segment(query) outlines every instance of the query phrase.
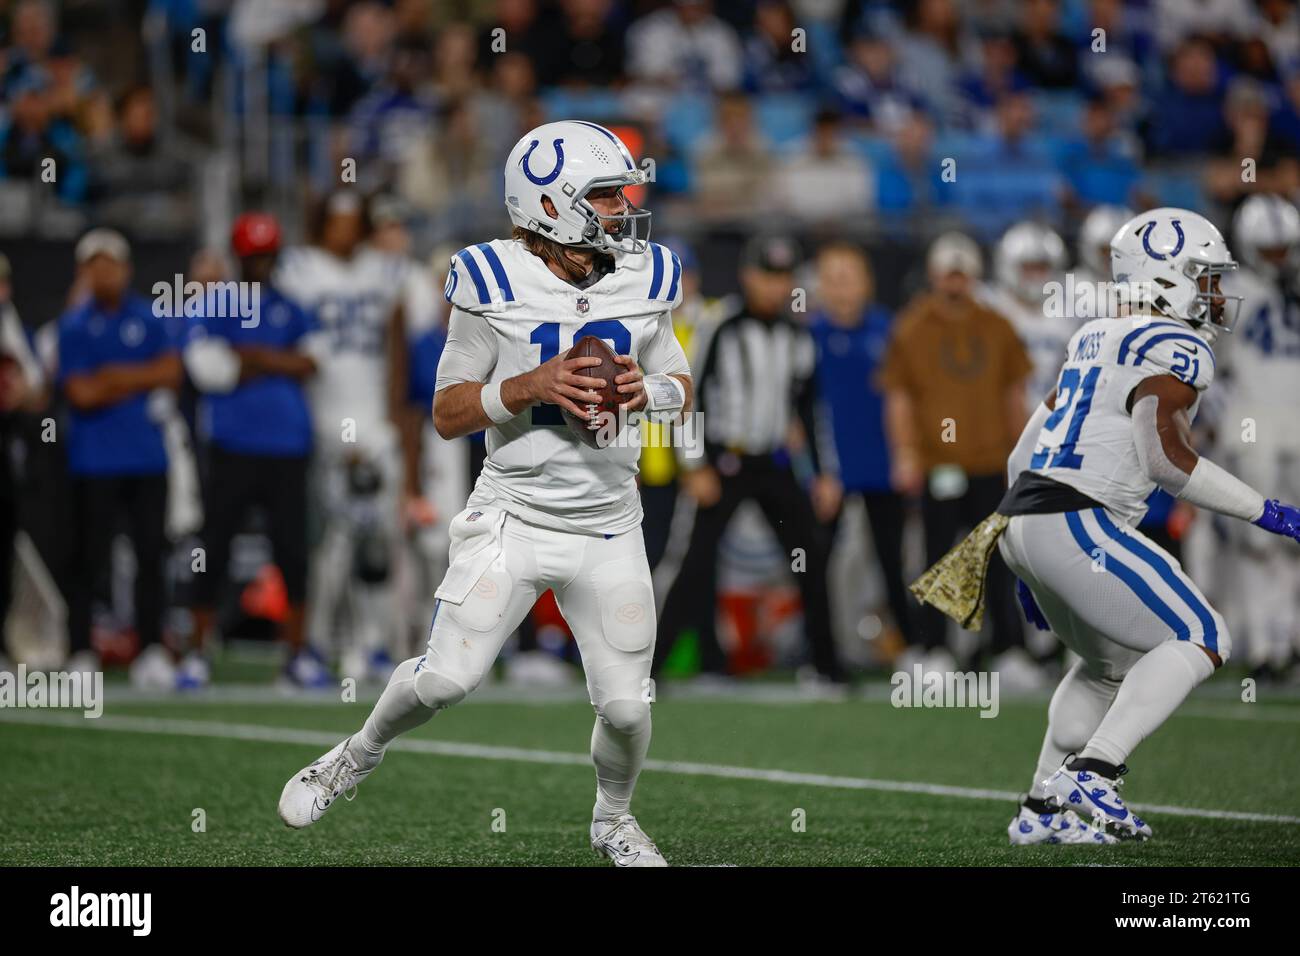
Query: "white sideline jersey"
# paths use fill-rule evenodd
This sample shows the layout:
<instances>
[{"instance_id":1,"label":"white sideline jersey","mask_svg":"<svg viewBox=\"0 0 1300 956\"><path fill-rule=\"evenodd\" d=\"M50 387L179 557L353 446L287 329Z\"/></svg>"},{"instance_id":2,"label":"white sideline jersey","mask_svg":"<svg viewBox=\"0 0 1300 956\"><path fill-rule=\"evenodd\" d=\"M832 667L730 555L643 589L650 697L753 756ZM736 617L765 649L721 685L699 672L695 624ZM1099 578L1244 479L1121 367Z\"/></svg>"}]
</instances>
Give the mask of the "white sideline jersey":
<instances>
[{"instance_id":1,"label":"white sideline jersey","mask_svg":"<svg viewBox=\"0 0 1300 956\"><path fill-rule=\"evenodd\" d=\"M344 418L355 421L357 446L372 448L389 434L387 339L394 308L411 265L406 260L362 247L347 261L317 247L299 247L286 251L278 266L274 284L290 298L316 314L321 329L307 345L318 371L305 382L320 448L338 449Z\"/></svg>"},{"instance_id":2,"label":"white sideline jersey","mask_svg":"<svg viewBox=\"0 0 1300 956\"><path fill-rule=\"evenodd\" d=\"M986 287L980 298L982 302L1005 317L1012 325L1030 357L1033 369L1026 383L1029 408L1033 408L1046 397L1056 383L1057 375L1069 341L1079 327L1079 321L1066 315L1050 315L1045 303L1026 303L1006 289L998 286Z\"/></svg>"},{"instance_id":3,"label":"white sideline jersey","mask_svg":"<svg viewBox=\"0 0 1300 956\"><path fill-rule=\"evenodd\" d=\"M1224 293L1243 296L1238 323L1225 348L1220 347L1228 393L1227 436L1239 432L1241 422L1248 417L1257 423L1260 442L1268 446L1300 450L1300 425L1296 421L1296 412L1300 405L1300 296L1286 294L1280 286L1246 270L1240 270L1223 277Z\"/></svg>"},{"instance_id":4,"label":"white sideline jersey","mask_svg":"<svg viewBox=\"0 0 1300 956\"><path fill-rule=\"evenodd\" d=\"M583 290L557 276L518 240L496 240L463 249L452 257L443 295L453 304L447 343L438 369L436 391L461 382L497 383L524 373L570 349L578 339L590 334L606 341L618 355L630 355L645 373L689 374L689 365L672 329L671 310L681 304L681 265L675 253L653 242L644 254L614 253L615 269ZM585 534L617 534L640 526L642 511L636 483L640 447L623 439L604 449L589 448L568 430L556 405L535 405L504 424L487 429L487 457L469 505L496 499L505 509L542 526Z\"/></svg>"},{"instance_id":5,"label":"white sideline jersey","mask_svg":"<svg viewBox=\"0 0 1300 956\"><path fill-rule=\"evenodd\" d=\"M1200 406L1200 397L1215 377L1215 357L1208 344L1185 323L1157 316L1093 319L1080 328L1070 340L1066 360L1058 375L1055 408L1039 432L1029 469L1075 488L1102 504L1132 526L1139 522L1146 511L1145 501L1155 488L1142 469L1136 449L1128 399L1140 381L1153 376L1172 375L1196 389L1199 395L1187 413L1193 421Z\"/></svg>"}]
</instances>

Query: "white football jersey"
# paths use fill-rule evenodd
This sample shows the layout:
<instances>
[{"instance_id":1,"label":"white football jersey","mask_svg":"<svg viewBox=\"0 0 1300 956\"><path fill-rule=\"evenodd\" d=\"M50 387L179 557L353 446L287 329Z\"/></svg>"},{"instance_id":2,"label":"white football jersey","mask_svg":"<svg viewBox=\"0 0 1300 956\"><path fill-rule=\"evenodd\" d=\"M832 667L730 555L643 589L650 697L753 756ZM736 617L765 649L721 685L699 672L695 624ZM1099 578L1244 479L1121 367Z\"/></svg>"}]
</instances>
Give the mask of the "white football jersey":
<instances>
[{"instance_id":1,"label":"white football jersey","mask_svg":"<svg viewBox=\"0 0 1300 956\"><path fill-rule=\"evenodd\" d=\"M462 381L500 382L527 372L571 348L582 337L593 334L607 342L618 355L630 355L646 373L689 374L689 366L672 330L671 310L681 303L681 264L670 250L653 242L644 254L615 253L615 269L583 290L557 276L518 240L495 240L461 250L453 257L443 293L453 307L448 343L438 370L437 390ZM504 424L487 429L488 455L469 505L494 499L525 519L556 529L592 534L617 534L640 526L641 504L635 480L640 450L625 430L621 440L601 450L584 445L566 426L556 405L534 405Z\"/></svg>"},{"instance_id":2,"label":"white football jersey","mask_svg":"<svg viewBox=\"0 0 1300 956\"><path fill-rule=\"evenodd\" d=\"M1157 375L1173 375L1200 392L1188 413L1194 421L1203 393L1215 377L1215 357L1208 344L1185 323L1161 317L1136 316L1114 319L1095 319L1085 324L1069 341L1067 360L1059 372L1054 410L1040 430L1030 469L1070 486L1095 499L1131 525L1140 521L1146 510L1145 501L1155 487L1142 469L1136 449L1128 403L1131 393L1142 380Z\"/></svg>"},{"instance_id":3,"label":"white football jersey","mask_svg":"<svg viewBox=\"0 0 1300 956\"><path fill-rule=\"evenodd\" d=\"M1028 304L1003 288L994 286L985 288L980 298L983 303L1005 317L1012 325L1030 357L1034 369L1026 382L1027 407L1032 408L1045 399L1055 385L1067 345L1080 324L1075 318L1048 315L1044 304Z\"/></svg>"},{"instance_id":4,"label":"white football jersey","mask_svg":"<svg viewBox=\"0 0 1300 956\"><path fill-rule=\"evenodd\" d=\"M387 443L390 429L388 409L387 337L396 301L411 265L406 260L362 247L347 261L317 247L301 247L285 251L276 270L275 284L284 294L315 313L321 330L311 338L310 351L317 364L317 373L307 380L306 387L321 448L334 449L340 445L344 420L354 420L356 444L366 449Z\"/></svg>"},{"instance_id":5,"label":"white football jersey","mask_svg":"<svg viewBox=\"0 0 1300 956\"><path fill-rule=\"evenodd\" d=\"M1243 296L1238 321L1233 333L1219 341L1219 350L1228 391L1225 413L1225 440L1239 440L1239 423L1248 418L1256 423L1260 441L1273 446L1300 448L1300 424L1295 420L1300 408L1300 297L1286 295L1277 283L1269 282L1253 272L1241 270L1223 277L1224 293Z\"/></svg>"}]
</instances>

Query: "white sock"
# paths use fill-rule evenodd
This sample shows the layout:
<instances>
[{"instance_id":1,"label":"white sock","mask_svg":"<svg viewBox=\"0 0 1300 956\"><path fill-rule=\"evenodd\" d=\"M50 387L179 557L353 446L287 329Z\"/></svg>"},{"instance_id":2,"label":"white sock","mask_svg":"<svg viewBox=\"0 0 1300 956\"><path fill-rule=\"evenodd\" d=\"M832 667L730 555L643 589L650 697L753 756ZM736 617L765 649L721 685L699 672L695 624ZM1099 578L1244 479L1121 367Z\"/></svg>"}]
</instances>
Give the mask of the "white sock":
<instances>
[{"instance_id":1,"label":"white sock","mask_svg":"<svg viewBox=\"0 0 1300 956\"><path fill-rule=\"evenodd\" d=\"M1116 696L1121 683L1091 676L1086 672L1082 661L1076 661L1058 685L1049 706L1048 724L1029 796L1040 800L1046 796L1042 783L1059 768L1068 754L1081 752L1096 731Z\"/></svg>"},{"instance_id":2,"label":"white sock","mask_svg":"<svg viewBox=\"0 0 1300 956\"><path fill-rule=\"evenodd\" d=\"M377 765L389 743L399 736L427 722L437 712L421 702L415 691L415 668L420 658L410 658L396 667L385 689L360 731L352 737L348 751L363 769Z\"/></svg>"},{"instance_id":3,"label":"white sock","mask_svg":"<svg viewBox=\"0 0 1300 956\"><path fill-rule=\"evenodd\" d=\"M1201 647L1188 641L1169 640L1143 655L1126 675L1113 704L1080 756L1097 758L1116 765L1123 764L1139 743L1157 729L1196 686L1214 673L1213 662Z\"/></svg>"},{"instance_id":4,"label":"white sock","mask_svg":"<svg viewBox=\"0 0 1300 956\"><path fill-rule=\"evenodd\" d=\"M596 802L593 815L595 820L610 820L630 812L630 803L635 785L650 744L651 730L648 718L632 732L626 734L598 717L594 727L591 742L591 752L597 779Z\"/></svg>"}]
</instances>

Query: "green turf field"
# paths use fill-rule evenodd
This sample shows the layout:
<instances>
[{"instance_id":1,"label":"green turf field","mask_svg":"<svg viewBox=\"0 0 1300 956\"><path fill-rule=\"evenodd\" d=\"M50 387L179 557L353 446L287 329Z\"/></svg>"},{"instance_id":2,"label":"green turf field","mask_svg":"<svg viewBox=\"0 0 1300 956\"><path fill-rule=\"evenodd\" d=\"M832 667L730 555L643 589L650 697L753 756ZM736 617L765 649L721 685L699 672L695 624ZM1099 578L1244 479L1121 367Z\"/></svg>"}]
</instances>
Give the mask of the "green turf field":
<instances>
[{"instance_id":1,"label":"green turf field","mask_svg":"<svg viewBox=\"0 0 1300 956\"><path fill-rule=\"evenodd\" d=\"M1300 864L1300 702L1294 696L1244 705L1213 686L1199 694L1132 758L1126 797L1146 810L1156 838L1144 845L1012 849L1004 832L1014 806L1003 794L1024 789L1038 753L1046 700L1004 700L997 719L981 719L975 711L895 709L882 698L844 702L776 702L663 694L656 705L652 765L643 773L633 809L672 865L992 865L1024 863L1182 865ZM522 703L490 693L442 714L397 745L351 804L341 804L309 831L288 831L275 815L283 781L364 720L369 703L277 701L269 694L228 701L133 701L111 698L100 721L54 711L0 711L0 864L125 865L600 864L585 842L595 782L586 755L592 719L590 707L577 696ZM206 813L206 833L191 829L196 807ZM796 810L805 811L803 833L794 828Z\"/></svg>"}]
</instances>

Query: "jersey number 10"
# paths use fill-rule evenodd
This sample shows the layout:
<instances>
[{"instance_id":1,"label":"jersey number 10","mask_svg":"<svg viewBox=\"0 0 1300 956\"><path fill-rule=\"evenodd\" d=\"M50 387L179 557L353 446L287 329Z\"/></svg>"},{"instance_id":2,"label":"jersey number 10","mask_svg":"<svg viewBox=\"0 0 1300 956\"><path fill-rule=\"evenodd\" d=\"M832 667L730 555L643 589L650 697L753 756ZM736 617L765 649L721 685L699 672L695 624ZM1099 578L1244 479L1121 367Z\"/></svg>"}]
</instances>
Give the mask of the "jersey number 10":
<instances>
[{"instance_id":1,"label":"jersey number 10","mask_svg":"<svg viewBox=\"0 0 1300 956\"><path fill-rule=\"evenodd\" d=\"M589 334L611 342L614 352L618 355L629 355L631 351L631 332L618 320L594 320L578 328L573 334L571 345ZM540 364L544 364L558 355L560 351L560 322L545 322L536 326L530 335L530 343L540 346ZM551 404L540 404L533 407L531 413L532 426L565 426L559 406Z\"/></svg>"}]
</instances>

